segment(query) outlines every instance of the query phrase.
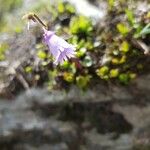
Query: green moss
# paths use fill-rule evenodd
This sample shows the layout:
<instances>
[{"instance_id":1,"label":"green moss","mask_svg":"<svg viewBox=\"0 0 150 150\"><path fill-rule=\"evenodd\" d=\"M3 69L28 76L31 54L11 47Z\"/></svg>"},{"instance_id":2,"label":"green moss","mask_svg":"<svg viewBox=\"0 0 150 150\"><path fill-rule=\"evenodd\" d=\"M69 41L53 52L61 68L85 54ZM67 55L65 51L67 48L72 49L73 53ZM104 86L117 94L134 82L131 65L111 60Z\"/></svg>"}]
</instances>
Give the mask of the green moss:
<instances>
[{"instance_id":1,"label":"green moss","mask_svg":"<svg viewBox=\"0 0 150 150\"><path fill-rule=\"evenodd\" d=\"M81 16L76 16L78 17L73 17L71 20L70 26L70 30L72 34L78 34L76 35L80 34L89 35L93 29L92 26L92 24L91 19L90 21L87 17Z\"/></svg>"},{"instance_id":2,"label":"green moss","mask_svg":"<svg viewBox=\"0 0 150 150\"><path fill-rule=\"evenodd\" d=\"M0 61L4 60L5 58L5 53L8 49L8 44L4 43L3 43L1 44L0 45Z\"/></svg>"},{"instance_id":3,"label":"green moss","mask_svg":"<svg viewBox=\"0 0 150 150\"><path fill-rule=\"evenodd\" d=\"M57 7L58 13L63 14L64 13L68 13L72 14L75 13L75 9L71 4L67 3L59 2L58 5L58 9Z\"/></svg>"}]
</instances>

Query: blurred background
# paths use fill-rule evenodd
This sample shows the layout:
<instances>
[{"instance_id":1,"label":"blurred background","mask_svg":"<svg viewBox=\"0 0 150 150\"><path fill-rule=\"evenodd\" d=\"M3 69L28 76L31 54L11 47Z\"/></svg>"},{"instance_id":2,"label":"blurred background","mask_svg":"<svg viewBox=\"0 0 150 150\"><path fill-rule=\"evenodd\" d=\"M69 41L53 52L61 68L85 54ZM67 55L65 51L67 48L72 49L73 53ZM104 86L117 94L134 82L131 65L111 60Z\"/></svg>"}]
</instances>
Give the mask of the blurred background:
<instances>
[{"instance_id":1,"label":"blurred background","mask_svg":"<svg viewBox=\"0 0 150 150\"><path fill-rule=\"evenodd\" d=\"M49 1L45 0L0 0L0 150L150 150L150 64L150 0L57 0L53 0ZM54 65L54 60L50 53L50 51L43 41L43 32L41 28L37 23L31 22L29 31L27 27L28 20L21 18L30 12L33 12L53 31L68 42L76 46L76 58L71 59L57 66Z\"/></svg>"}]
</instances>

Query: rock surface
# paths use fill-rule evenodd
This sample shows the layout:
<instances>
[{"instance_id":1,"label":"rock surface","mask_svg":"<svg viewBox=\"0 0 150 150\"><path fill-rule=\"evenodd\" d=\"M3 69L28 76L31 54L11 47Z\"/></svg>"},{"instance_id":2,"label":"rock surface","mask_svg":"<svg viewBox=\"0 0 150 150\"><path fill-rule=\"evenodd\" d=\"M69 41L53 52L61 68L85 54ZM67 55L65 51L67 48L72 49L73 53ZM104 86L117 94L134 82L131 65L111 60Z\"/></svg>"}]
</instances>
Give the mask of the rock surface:
<instances>
[{"instance_id":1,"label":"rock surface","mask_svg":"<svg viewBox=\"0 0 150 150\"><path fill-rule=\"evenodd\" d=\"M31 89L23 93L14 100L0 100L0 146L1 150L50 150L105 150L148 150L150 147L150 105L149 94L150 90L147 86L149 79L149 75L136 80L129 88L121 87L113 87L104 92L104 86L100 85L94 89L88 91L84 93L79 92L79 90L74 88L68 93L61 91L53 91L49 94L46 90L40 89ZM136 93L138 93L139 97L135 97ZM133 88L136 84L137 90Z\"/></svg>"}]
</instances>

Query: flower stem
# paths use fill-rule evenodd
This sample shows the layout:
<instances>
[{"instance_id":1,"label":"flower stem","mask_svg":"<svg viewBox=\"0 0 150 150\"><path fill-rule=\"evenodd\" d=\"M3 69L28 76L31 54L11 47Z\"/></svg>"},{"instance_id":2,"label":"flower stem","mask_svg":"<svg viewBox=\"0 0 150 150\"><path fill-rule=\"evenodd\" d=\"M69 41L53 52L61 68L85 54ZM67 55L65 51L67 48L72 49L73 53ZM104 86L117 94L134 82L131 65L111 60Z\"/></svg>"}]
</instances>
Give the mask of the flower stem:
<instances>
[{"instance_id":1,"label":"flower stem","mask_svg":"<svg viewBox=\"0 0 150 150\"><path fill-rule=\"evenodd\" d=\"M35 13L28 13L30 14L25 15L22 17L23 19L28 18L26 19L31 20L40 24L41 25L46 29L48 28L46 24L44 23L43 22Z\"/></svg>"},{"instance_id":2,"label":"flower stem","mask_svg":"<svg viewBox=\"0 0 150 150\"><path fill-rule=\"evenodd\" d=\"M36 19L38 23L42 25L45 29L47 29L47 25L43 23L43 21L35 14L33 14L34 18Z\"/></svg>"}]
</instances>

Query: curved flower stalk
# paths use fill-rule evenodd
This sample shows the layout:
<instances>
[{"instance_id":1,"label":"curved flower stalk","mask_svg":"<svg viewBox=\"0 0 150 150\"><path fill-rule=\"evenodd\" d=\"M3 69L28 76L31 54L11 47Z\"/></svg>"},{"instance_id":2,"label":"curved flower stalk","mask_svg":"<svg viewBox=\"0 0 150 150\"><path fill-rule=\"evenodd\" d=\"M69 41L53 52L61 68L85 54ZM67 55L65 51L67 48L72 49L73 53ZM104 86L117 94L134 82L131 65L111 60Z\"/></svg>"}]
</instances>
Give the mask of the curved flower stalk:
<instances>
[{"instance_id":1,"label":"curved flower stalk","mask_svg":"<svg viewBox=\"0 0 150 150\"><path fill-rule=\"evenodd\" d=\"M55 32L47 30L47 27L36 14L32 13L30 13L28 14L22 17L24 18L22 19L27 18L29 20L31 20L35 22L37 22L41 25L42 25L44 33L43 36L44 42L48 45L50 52L54 58L55 59L54 64L61 64L65 61L73 57L75 57L75 46L72 46L74 45L68 43L63 39L56 35ZM29 28L29 22L28 24L28 30Z\"/></svg>"},{"instance_id":2,"label":"curved flower stalk","mask_svg":"<svg viewBox=\"0 0 150 150\"><path fill-rule=\"evenodd\" d=\"M49 31L43 28L44 30L43 39L44 37L44 42L48 45L50 52L53 56L55 60L54 64L62 64L62 63L70 58L75 57L75 47L71 44L68 43L63 39L57 36L53 31Z\"/></svg>"}]
</instances>

